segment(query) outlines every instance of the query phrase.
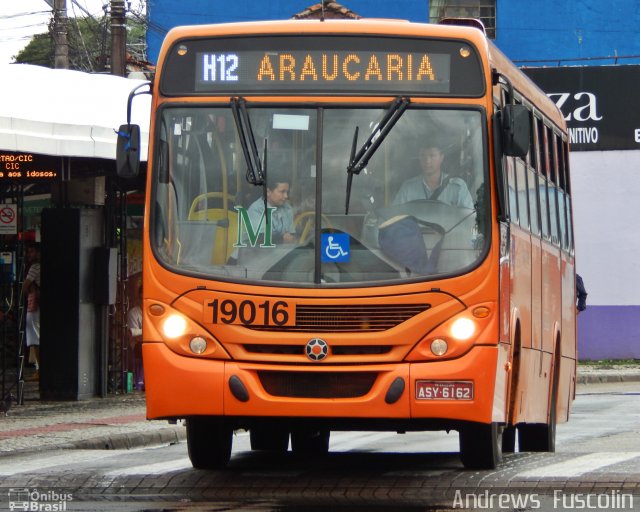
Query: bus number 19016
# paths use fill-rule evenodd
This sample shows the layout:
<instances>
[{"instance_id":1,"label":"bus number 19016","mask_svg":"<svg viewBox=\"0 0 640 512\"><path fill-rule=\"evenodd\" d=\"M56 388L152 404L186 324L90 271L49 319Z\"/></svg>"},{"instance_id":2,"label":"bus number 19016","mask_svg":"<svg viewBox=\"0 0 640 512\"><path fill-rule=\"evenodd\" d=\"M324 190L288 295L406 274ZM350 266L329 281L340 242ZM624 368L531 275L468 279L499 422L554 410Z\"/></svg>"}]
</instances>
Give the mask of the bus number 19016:
<instances>
[{"instance_id":1,"label":"bus number 19016","mask_svg":"<svg viewBox=\"0 0 640 512\"><path fill-rule=\"evenodd\" d=\"M284 301L273 301L266 300L260 303L256 303L252 301L248 300L237 301L232 299L219 299L217 298L209 302L205 302L205 322L209 322L215 324L221 323L226 324L259 325L267 326L271 325L278 326L291 325L295 323L295 306ZM206 308L210 308L208 312Z\"/></svg>"}]
</instances>

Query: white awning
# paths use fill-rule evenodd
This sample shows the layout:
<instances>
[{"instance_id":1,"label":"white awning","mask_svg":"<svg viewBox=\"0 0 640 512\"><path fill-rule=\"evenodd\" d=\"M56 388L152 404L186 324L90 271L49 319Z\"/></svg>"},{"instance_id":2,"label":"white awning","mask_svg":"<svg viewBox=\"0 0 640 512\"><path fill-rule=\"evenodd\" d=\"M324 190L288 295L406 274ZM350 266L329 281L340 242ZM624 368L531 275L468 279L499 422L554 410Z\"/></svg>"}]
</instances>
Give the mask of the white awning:
<instances>
[{"instance_id":1,"label":"white awning","mask_svg":"<svg viewBox=\"0 0 640 512\"><path fill-rule=\"evenodd\" d=\"M121 124L126 124L127 99L131 90L145 81L110 75L90 74L77 71L53 69L23 64L0 65L0 150L20 152L30 152L56 156L87 157L115 159L117 137L115 132ZM141 126L141 158L146 161L151 95L143 94L134 98L132 110L132 122Z\"/></svg>"}]
</instances>

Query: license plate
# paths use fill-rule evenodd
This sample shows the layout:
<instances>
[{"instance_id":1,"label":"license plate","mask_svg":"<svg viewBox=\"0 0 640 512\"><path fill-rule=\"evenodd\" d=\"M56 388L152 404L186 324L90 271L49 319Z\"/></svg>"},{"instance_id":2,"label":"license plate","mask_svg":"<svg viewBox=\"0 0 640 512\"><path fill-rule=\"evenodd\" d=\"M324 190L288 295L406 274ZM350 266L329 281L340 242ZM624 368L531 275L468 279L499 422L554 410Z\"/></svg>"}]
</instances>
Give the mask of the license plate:
<instances>
[{"instance_id":1,"label":"license plate","mask_svg":"<svg viewBox=\"0 0 640 512\"><path fill-rule=\"evenodd\" d=\"M427 381L421 380L416 382L416 400L473 400L474 392L473 382L469 381Z\"/></svg>"}]
</instances>

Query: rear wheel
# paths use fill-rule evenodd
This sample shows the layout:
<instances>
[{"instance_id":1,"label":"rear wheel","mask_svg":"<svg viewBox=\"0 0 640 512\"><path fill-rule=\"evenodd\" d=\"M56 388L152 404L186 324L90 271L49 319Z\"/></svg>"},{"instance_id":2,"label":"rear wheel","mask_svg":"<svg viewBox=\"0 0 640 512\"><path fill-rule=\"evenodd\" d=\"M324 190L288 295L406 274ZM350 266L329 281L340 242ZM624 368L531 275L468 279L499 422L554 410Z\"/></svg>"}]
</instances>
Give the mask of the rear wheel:
<instances>
[{"instance_id":1,"label":"rear wheel","mask_svg":"<svg viewBox=\"0 0 640 512\"><path fill-rule=\"evenodd\" d=\"M278 427L269 426L265 427L256 427L250 429L250 442L252 450L258 450L280 452L285 452L288 450L289 440L289 432L286 430L276 428Z\"/></svg>"},{"instance_id":2,"label":"rear wheel","mask_svg":"<svg viewBox=\"0 0 640 512\"><path fill-rule=\"evenodd\" d=\"M522 424L518 425L518 433L519 451L524 452L555 452L556 424L557 420L556 415L557 394L556 385L554 382L554 386L549 415L549 419L547 424Z\"/></svg>"},{"instance_id":3,"label":"rear wheel","mask_svg":"<svg viewBox=\"0 0 640 512\"><path fill-rule=\"evenodd\" d=\"M303 428L293 430L291 434L291 443L292 451L297 455L320 455L325 454L329 451L330 431L328 430L318 430Z\"/></svg>"},{"instance_id":4,"label":"rear wheel","mask_svg":"<svg viewBox=\"0 0 640 512\"><path fill-rule=\"evenodd\" d=\"M502 453L511 453L515 452L516 428L515 426L511 426L503 429L502 436Z\"/></svg>"},{"instance_id":5,"label":"rear wheel","mask_svg":"<svg viewBox=\"0 0 640 512\"><path fill-rule=\"evenodd\" d=\"M230 459L232 444L233 431L231 427L225 424L223 419L213 417L202 416L198 417L191 417L186 420L187 444L189 457L194 468L199 469L217 469L225 467Z\"/></svg>"},{"instance_id":6,"label":"rear wheel","mask_svg":"<svg viewBox=\"0 0 640 512\"><path fill-rule=\"evenodd\" d=\"M460 442L460 455L464 466L468 469L495 469L502 459L502 427L494 422L490 424L482 424L478 423L467 426L462 429L459 436Z\"/></svg>"}]
</instances>

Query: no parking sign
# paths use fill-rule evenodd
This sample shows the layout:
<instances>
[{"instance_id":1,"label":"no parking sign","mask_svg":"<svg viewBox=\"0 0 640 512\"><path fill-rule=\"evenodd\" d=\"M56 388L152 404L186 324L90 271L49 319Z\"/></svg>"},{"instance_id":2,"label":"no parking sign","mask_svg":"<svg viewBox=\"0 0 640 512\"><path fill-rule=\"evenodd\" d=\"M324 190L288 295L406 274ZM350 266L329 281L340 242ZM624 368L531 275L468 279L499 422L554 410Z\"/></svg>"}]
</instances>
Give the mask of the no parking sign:
<instances>
[{"instance_id":1,"label":"no parking sign","mask_svg":"<svg viewBox=\"0 0 640 512\"><path fill-rule=\"evenodd\" d=\"M17 209L15 204L0 204L0 234L17 234Z\"/></svg>"}]
</instances>

